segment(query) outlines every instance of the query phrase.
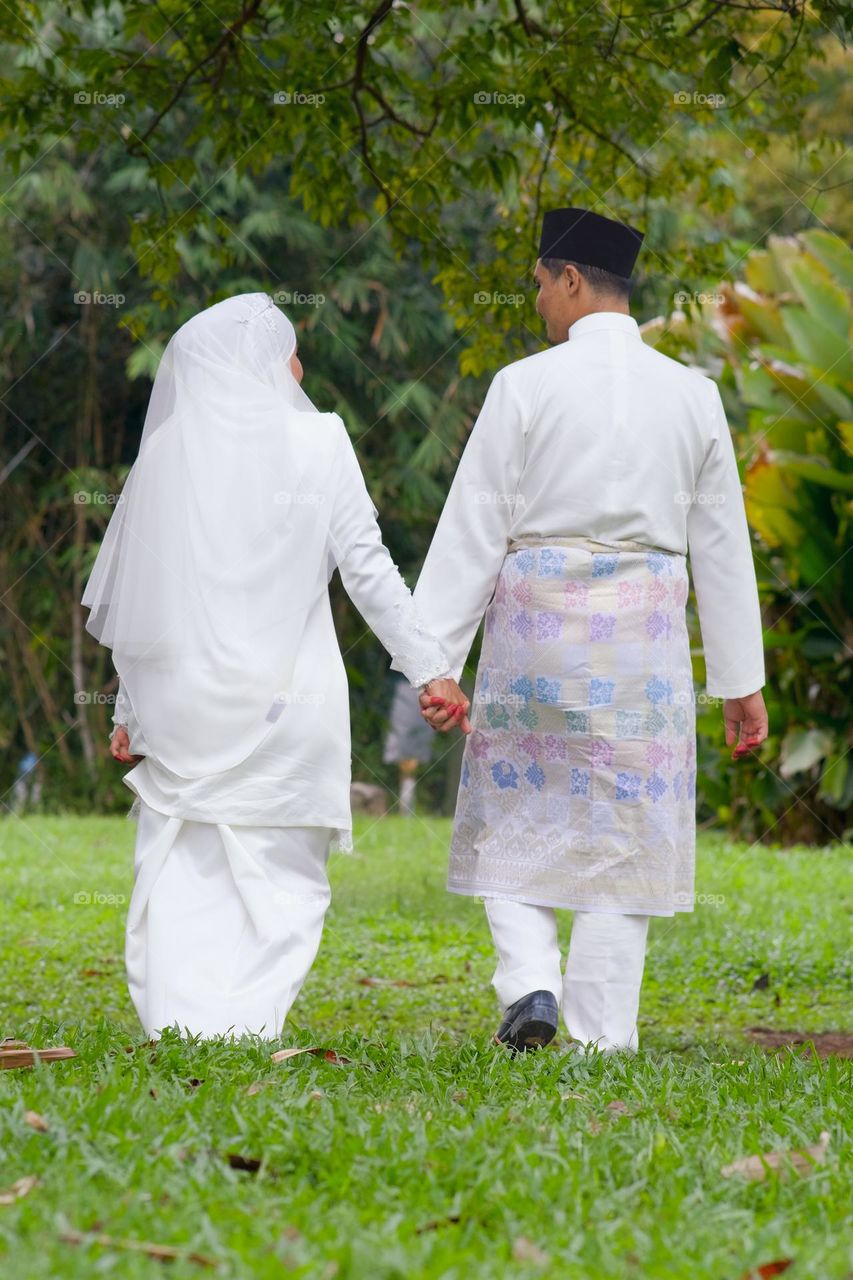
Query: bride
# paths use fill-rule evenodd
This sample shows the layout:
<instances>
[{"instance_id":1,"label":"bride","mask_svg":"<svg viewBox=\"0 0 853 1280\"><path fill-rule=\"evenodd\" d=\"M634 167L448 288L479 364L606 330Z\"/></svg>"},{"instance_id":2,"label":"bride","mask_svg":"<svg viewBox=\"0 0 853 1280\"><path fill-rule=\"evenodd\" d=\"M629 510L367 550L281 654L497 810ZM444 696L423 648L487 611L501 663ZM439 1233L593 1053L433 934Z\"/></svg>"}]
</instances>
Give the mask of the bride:
<instances>
[{"instance_id":1,"label":"bride","mask_svg":"<svg viewBox=\"0 0 853 1280\"><path fill-rule=\"evenodd\" d=\"M108 527L83 597L90 632L110 649L119 678L111 750L117 760L135 765L123 780L138 799L135 875L126 931L126 966L131 997L148 1036L167 1026L206 1037L227 1033L278 1034L315 958L330 897L326 866L329 848L351 848L348 684L333 625L327 586L335 567L356 607L410 683L456 709L452 722L468 732L468 701L448 674L449 658L424 625L384 544L350 438L338 414L318 412L302 388L294 327L266 294L231 297L194 316L171 337L156 374L138 454Z\"/></svg>"}]
</instances>

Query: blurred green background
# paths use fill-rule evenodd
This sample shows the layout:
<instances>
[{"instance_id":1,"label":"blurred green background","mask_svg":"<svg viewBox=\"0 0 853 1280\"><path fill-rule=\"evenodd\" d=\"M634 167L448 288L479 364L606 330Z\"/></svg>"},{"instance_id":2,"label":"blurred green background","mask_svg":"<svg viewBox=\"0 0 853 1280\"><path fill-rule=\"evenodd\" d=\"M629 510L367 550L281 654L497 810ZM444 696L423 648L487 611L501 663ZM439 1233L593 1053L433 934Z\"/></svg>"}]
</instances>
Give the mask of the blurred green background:
<instances>
[{"instance_id":1,"label":"blurred green background","mask_svg":"<svg viewBox=\"0 0 853 1280\"><path fill-rule=\"evenodd\" d=\"M135 455L153 374L167 337L195 311L237 291L271 292L298 328L306 388L320 409L340 411L352 435L393 556L413 586L459 455L493 372L545 344L530 282L541 209L580 203L646 229L633 310L649 341L720 380L742 471L765 621L770 735L760 752L734 766L724 745L719 703L704 699L701 641L691 606L699 716L698 820L753 841L826 845L848 834L853 775L850 758L850 524L853 423L851 207L849 9L834 3L783 6L632 3L631 10L574 3L269 3L21 3L0 13L1 128L4 146L0 232L2 411L0 590L0 791L6 803L48 810L121 811L130 798L105 750L116 684L108 655L86 634L79 597L115 499ZM391 691L386 656L334 581L334 611L352 688L354 778L394 788L395 774L380 758ZM419 790L423 806L449 811L459 750L442 739ZM26 754L37 760L26 785L15 783Z\"/></svg>"}]
</instances>

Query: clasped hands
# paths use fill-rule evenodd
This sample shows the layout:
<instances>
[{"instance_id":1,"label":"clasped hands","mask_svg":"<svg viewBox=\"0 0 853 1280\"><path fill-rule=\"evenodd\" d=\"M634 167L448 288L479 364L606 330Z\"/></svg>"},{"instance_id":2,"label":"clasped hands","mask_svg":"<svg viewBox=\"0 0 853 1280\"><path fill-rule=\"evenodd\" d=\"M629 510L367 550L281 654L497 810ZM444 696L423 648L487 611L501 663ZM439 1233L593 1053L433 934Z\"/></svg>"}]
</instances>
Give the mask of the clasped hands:
<instances>
[{"instance_id":1,"label":"clasped hands","mask_svg":"<svg viewBox=\"0 0 853 1280\"><path fill-rule=\"evenodd\" d=\"M454 679L441 678L432 680L425 685L419 696L422 715L434 731L445 732L454 727L459 727L463 734L471 733L471 726L467 713L470 707L470 702Z\"/></svg>"}]
</instances>

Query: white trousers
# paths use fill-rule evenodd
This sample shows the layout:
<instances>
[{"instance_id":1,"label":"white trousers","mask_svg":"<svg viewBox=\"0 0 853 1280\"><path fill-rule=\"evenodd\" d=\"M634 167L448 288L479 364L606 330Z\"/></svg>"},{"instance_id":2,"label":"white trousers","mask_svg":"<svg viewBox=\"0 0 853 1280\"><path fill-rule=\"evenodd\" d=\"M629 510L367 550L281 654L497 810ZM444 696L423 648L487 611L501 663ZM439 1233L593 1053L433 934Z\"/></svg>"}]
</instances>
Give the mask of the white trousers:
<instances>
[{"instance_id":1,"label":"white trousers","mask_svg":"<svg viewBox=\"0 0 853 1280\"><path fill-rule=\"evenodd\" d=\"M126 965L130 994L147 1035L155 1039L162 1027L177 1025L181 1033L210 1037L248 1032L276 1037L316 957L330 895L326 866L331 832L328 828L230 826L166 816L141 802L137 833L134 887L128 912L126 939Z\"/></svg>"},{"instance_id":2,"label":"white trousers","mask_svg":"<svg viewBox=\"0 0 853 1280\"><path fill-rule=\"evenodd\" d=\"M531 991L548 990L554 994L572 1040L604 1050L638 1049L637 1019L649 920L647 915L575 911L566 968L563 975L554 909L516 901L485 899L486 911L499 960L492 982L504 1009Z\"/></svg>"}]
</instances>

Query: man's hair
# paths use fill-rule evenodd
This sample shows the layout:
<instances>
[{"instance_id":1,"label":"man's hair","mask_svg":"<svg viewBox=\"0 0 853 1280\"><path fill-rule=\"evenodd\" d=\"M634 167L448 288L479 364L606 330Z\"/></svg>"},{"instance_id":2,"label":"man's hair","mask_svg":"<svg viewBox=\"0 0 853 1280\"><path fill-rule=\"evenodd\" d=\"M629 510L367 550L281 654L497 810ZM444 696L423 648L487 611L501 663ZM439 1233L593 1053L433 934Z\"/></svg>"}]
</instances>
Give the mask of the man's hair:
<instances>
[{"instance_id":1,"label":"man's hair","mask_svg":"<svg viewBox=\"0 0 853 1280\"><path fill-rule=\"evenodd\" d=\"M542 265L549 273L553 279L557 279L568 264L574 266L597 294L617 296L626 300L630 298L634 283L632 279L617 275L602 268L563 259L549 257L541 259Z\"/></svg>"}]
</instances>

